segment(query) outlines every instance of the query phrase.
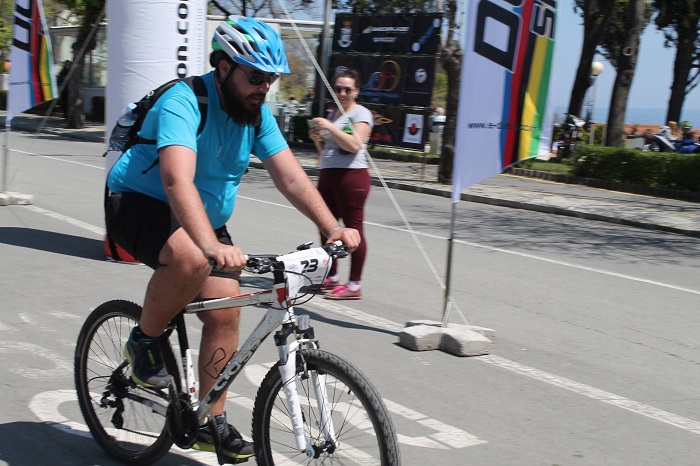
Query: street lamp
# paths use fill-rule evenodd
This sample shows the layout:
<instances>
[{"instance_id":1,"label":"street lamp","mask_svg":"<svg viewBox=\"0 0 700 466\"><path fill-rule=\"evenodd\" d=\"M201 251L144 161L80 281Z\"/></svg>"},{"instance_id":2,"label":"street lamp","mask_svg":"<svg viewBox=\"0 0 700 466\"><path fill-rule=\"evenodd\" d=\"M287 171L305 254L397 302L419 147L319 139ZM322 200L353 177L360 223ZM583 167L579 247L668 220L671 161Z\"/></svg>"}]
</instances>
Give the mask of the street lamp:
<instances>
[{"instance_id":1,"label":"street lamp","mask_svg":"<svg viewBox=\"0 0 700 466\"><path fill-rule=\"evenodd\" d=\"M603 63L597 61L593 62L592 61L591 70L591 118L593 121L593 117L595 105L595 88L596 80L597 76L601 74L604 68ZM590 137L589 143L592 145L594 142L594 135L595 123L591 123L590 128Z\"/></svg>"}]
</instances>

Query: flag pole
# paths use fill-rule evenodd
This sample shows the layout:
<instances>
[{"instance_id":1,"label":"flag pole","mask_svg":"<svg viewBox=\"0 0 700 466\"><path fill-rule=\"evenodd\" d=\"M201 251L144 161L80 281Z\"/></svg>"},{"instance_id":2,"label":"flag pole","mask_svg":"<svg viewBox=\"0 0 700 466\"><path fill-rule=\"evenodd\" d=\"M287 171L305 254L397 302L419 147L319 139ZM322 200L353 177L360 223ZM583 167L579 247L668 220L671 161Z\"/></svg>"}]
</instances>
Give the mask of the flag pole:
<instances>
[{"instance_id":1,"label":"flag pole","mask_svg":"<svg viewBox=\"0 0 700 466\"><path fill-rule=\"evenodd\" d=\"M0 185L0 206L11 205L26 205L33 204L33 195L26 195L15 192L8 192L9 180L9 136L11 128L10 122L11 120L6 119L5 124L5 131L3 153L3 164L2 185Z\"/></svg>"},{"instance_id":2,"label":"flag pole","mask_svg":"<svg viewBox=\"0 0 700 466\"><path fill-rule=\"evenodd\" d=\"M450 289L452 265L453 245L457 202L452 202L451 217L448 241L447 256L445 287L444 304L442 320L442 327L447 327L449 318L449 312L451 305Z\"/></svg>"},{"instance_id":3,"label":"flag pole","mask_svg":"<svg viewBox=\"0 0 700 466\"><path fill-rule=\"evenodd\" d=\"M5 125L5 130L3 152L3 168L2 185L0 185L0 193L4 193L6 189L7 183L8 161L8 152L9 136L10 126L9 121L6 120Z\"/></svg>"}]
</instances>

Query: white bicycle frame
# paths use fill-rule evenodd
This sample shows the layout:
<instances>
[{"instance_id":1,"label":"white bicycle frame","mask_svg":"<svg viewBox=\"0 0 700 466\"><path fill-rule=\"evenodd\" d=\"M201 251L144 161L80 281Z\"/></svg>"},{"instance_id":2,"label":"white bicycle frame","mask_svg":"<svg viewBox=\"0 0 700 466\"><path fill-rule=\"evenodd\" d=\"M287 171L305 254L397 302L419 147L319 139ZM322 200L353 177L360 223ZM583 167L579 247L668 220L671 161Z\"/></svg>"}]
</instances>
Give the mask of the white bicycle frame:
<instances>
[{"instance_id":1,"label":"white bicycle frame","mask_svg":"<svg viewBox=\"0 0 700 466\"><path fill-rule=\"evenodd\" d=\"M284 271L275 272L275 282L273 289L236 296L211 300L194 302L185 307L185 313L193 313L224 308L264 304L272 304L250 335L225 367L214 385L200 403L196 391L196 382L190 350L186 350L183 362L186 388L200 424L204 423L213 405L213 401L227 389L264 340L279 327L285 324L296 324L302 330L308 329L308 316L301 316L297 320L291 301L303 286L322 283L326 277L333 260L323 248L314 248L282 255L275 259L284 263ZM297 390L296 352L302 347L317 348L316 341L300 337L288 345L282 341L278 346L280 364L279 368L284 386L283 387L297 448L308 456L313 456L315 452L310 440L305 436L302 413ZM337 446L338 444L329 409L325 383L325 375L314 374L312 379L325 440Z\"/></svg>"}]
</instances>

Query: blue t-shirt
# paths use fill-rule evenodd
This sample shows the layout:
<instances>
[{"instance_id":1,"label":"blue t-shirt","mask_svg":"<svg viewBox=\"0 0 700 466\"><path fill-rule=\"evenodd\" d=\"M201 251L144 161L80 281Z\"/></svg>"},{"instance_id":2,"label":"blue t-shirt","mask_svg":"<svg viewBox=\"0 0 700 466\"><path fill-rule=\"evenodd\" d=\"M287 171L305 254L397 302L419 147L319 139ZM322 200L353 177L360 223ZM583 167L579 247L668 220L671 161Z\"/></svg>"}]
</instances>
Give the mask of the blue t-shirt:
<instances>
[{"instance_id":1,"label":"blue t-shirt","mask_svg":"<svg viewBox=\"0 0 700 466\"><path fill-rule=\"evenodd\" d=\"M126 151L117 161L108 175L108 187L113 192L139 192L168 203L168 199L162 183L159 163L145 173L158 156L158 150L171 145L185 146L195 151L197 155L194 183L197 188L213 228L218 228L224 225L232 214L239 183L249 164L251 153L263 160L289 147L267 105L262 105L262 121L257 137L253 126L234 123L222 109L214 82L213 71L202 76L208 92L207 119L202 133L197 137L197 131L200 121L200 113L195 94L186 83L179 82L159 98L147 115L139 134L142 138L156 140L156 144L138 144Z\"/></svg>"}]
</instances>

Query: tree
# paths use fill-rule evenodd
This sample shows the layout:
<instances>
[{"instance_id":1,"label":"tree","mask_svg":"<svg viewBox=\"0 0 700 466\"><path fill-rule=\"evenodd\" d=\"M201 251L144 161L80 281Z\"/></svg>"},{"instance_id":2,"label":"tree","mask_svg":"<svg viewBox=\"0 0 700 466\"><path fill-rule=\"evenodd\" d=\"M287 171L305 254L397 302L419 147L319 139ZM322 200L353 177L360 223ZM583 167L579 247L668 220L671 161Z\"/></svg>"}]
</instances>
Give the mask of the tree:
<instances>
[{"instance_id":1,"label":"tree","mask_svg":"<svg viewBox=\"0 0 700 466\"><path fill-rule=\"evenodd\" d=\"M433 0L336 0L337 9L359 14L395 14L421 12L437 11L439 1Z\"/></svg>"},{"instance_id":2,"label":"tree","mask_svg":"<svg viewBox=\"0 0 700 466\"><path fill-rule=\"evenodd\" d=\"M652 7L656 12L655 23L657 28L665 33L665 47L675 47L676 53L674 64L673 79L666 117L666 121L680 121L684 101L689 92L697 86L700 79L700 0L654 0Z\"/></svg>"},{"instance_id":3,"label":"tree","mask_svg":"<svg viewBox=\"0 0 700 466\"><path fill-rule=\"evenodd\" d=\"M301 100L302 96L306 94L307 88L306 80L307 76L306 70L308 69L311 60L307 55L305 50L299 41L286 41L285 48L290 69L295 71L290 75L286 75L281 81L280 86L282 91L282 95L286 98L293 96L298 100Z\"/></svg>"},{"instance_id":4,"label":"tree","mask_svg":"<svg viewBox=\"0 0 700 466\"><path fill-rule=\"evenodd\" d=\"M622 144L627 103L632 82L636 68L641 34L649 19L650 10L646 5L646 0L628 0L617 4L611 21L607 31L600 45L602 53L615 68L617 73L611 97L606 138L606 146L617 147Z\"/></svg>"},{"instance_id":5,"label":"tree","mask_svg":"<svg viewBox=\"0 0 700 466\"><path fill-rule=\"evenodd\" d=\"M438 169L438 182L446 184L452 184L455 150L456 128L459 100L459 92L461 77L462 49L457 34L457 20L458 0L447 0L447 12L448 30L441 56L442 65L446 72L448 87L446 98L446 110L447 120L444 128L440 162Z\"/></svg>"},{"instance_id":6,"label":"tree","mask_svg":"<svg viewBox=\"0 0 700 466\"><path fill-rule=\"evenodd\" d=\"M591 84L591 66L598 46L605 35L612 17L612 13L617 2L616 0L575 0L574 11L580 14L583 19L584 27L583 41L580 58L571 94L568 110L568 114L580 116L586 92Z\"/></svg>"},{"instance_id":7,"label":"tree","mask_svg":"<svg viewBox=\"0 0 700 466\"><path fill-rule=\"evenodd\" d=\"M86 56L96 47L97 41L96 28L104 18L106 6L106 0L63 0L64 5L75 13L76 17L80 18L80 25L76 41L73 45L73 70L68 79L68 83L65 89L67 93L67 113L66 117L69 128L80 128L84 127L85 117L83 106L83 73Z\"/></svg>"},{"instance_id":8,"label":"tree","mask_svg":"<svg viewBox=\"0 0 700 466\"><path fill-rule=\"evenodd\" d=\"M9 51L11 46L12 30L13 19L14 3L7 1L1 1L0 4L0 73L6 72L7 68L6 64L9 57Z\"/></svg>"},{"instance_id":9,"label":"tree","mask_svg":"<svg viewBox=\"0 0 700 466\"><path fill-rule=\"evenodd\" d=\"M214 12L216 11L227 16L232 14L256 17L286 18L286 12L281 8L279 0L211 0L210 11ZM313 0L293 0L285 2L289 11L296 12L303 11L313 17L317 15L315 6Z\"/></svg>"}]
</instances>

